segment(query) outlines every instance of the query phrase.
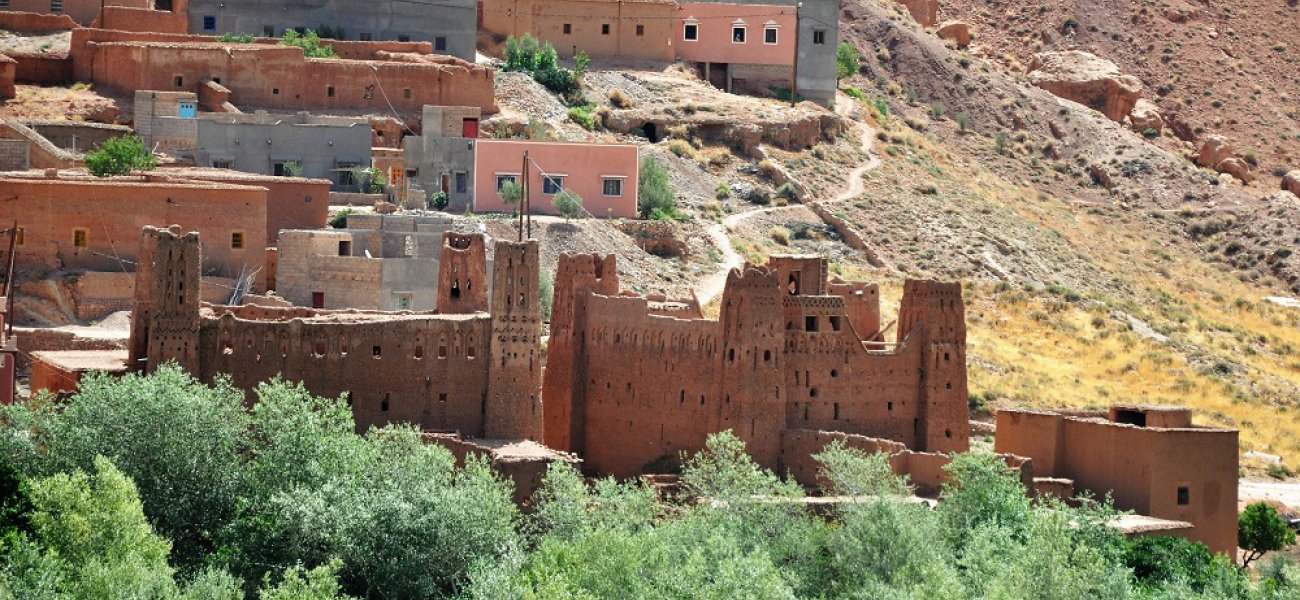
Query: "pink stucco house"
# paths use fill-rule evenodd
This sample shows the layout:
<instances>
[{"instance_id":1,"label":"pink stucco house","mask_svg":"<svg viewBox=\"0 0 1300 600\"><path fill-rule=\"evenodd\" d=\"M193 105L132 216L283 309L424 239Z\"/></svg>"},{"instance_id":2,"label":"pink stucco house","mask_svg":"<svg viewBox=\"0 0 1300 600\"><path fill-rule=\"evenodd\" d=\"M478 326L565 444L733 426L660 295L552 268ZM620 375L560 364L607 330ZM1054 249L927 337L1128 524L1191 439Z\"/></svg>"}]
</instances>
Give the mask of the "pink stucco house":
<instances>
[{"instance_id":1,"label":"pink stucco house","mask_svg":"<svg viewBox=\"0 0 1300 600\"><path fill-rule=\"evenodd\" d=\"M475 146L474 177L474 211L479 212L510 212L515 208L503 202L498 192L507 181L519 182L524 164L523 153L528 151L528 192L533 214L558 214L552 204L556 194L563 190L571 190L582 198L585 209L596 217L635 218L637 213L639 149L634 144L604 144L491 139L479 139Z\"/></svg>"}]
</instances>

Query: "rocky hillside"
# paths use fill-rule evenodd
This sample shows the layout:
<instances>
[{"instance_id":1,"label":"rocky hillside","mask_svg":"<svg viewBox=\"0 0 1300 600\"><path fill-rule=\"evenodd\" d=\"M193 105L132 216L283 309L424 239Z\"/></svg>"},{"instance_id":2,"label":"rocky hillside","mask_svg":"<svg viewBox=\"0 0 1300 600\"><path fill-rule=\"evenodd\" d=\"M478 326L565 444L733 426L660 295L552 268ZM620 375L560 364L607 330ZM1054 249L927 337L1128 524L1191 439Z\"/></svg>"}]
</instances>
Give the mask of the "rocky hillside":
<instances>
[{"instance_id":1,"label":"rocky hillside","mask_svg":"<svg viewBox=\"0 0 1300 600\"><path fill-rule=\"evenodd\" d=\"M1168 0L1137 3L1124 0L1021 1L940 0L938 19L957 19L971 24L977 50L1017 71L1032 67L1035 54L1069 50L1085 51L1117 64L1121 72L1139 79L1143 96L1153 102L1171 128L1160 144L1178 151L1183 143L1197 144L1208 135L1223 135L1265 182L1263 188L1276 188L1279 178L1288 170L1300 168L1300 45L1297 36L1300 6L1295 0L1242 0L1226 3Z\"/></svg>"}]
</instances>

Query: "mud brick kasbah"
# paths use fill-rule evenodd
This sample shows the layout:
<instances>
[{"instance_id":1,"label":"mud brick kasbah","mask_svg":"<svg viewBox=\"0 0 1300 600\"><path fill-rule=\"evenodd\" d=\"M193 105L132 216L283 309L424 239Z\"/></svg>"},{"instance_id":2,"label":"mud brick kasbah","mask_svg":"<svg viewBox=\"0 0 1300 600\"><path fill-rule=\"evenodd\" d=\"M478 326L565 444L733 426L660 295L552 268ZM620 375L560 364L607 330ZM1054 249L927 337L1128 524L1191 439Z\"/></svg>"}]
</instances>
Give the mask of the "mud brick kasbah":
<instances>
[{"instance_id":1,"label":"mud brick kasbah","mask_svg":"<svg viewBox=\"0 0 1300 600\"><path fill-rule=\"evenodd\" d=\"M313 393L348 398L360 427L410 421L428 431L454 431L469 437L534 439L581 456L588 471L628 477L663 457L700 449L710 433L731 429L744 439L761 465L804 472L811 440L843 439L851 445L874 448L889 441L905 447L921 465L925 457L967 449L969 437L963 307L958 283L907 282L895 341L886 342L880 327L879 294L876 285L827 280L825 258L774 256L769 264L734 270L728 279L720 319L704 319L697 304L619 291L614 256L562 255L557 273L545 381L543 386L537 242L496 241L489 293L485 240L481 234L446 233L440 270L438 312L388 312L205 304L198 301L200 252L198 234L149 227L142 236L128 364L151 369L172 359L207 382L223 372L245 391L278 374L302 382Z\"/></svg>"}]
</instances>

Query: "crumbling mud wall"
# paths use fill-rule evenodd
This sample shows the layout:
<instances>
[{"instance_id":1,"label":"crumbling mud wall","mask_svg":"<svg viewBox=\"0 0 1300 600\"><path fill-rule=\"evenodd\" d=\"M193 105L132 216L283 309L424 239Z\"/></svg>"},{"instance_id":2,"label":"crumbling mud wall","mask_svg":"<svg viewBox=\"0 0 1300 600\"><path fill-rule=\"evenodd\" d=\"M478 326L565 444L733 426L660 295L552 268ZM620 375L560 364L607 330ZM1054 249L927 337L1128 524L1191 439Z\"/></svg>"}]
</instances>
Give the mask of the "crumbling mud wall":
<instances>
[{"instance_id":1,"label":"crumbling mud wall","mask_svg":"<svg viewBox=\"0 0 1300 600\"><path fill-rule=\"evenodd\" d=\"M943 453L967 449L968 413L965 391L964 330L948 320L963 318L950 302L960 287L911 281L901 311L909 316L908 329L895 344L880 343L878 294L872 285L839 283L830 294L824 259L809 257L773 257L768 266L734 270L727 280L719 320L657 315L646 297L618 292L612 257L563 256L559 262L544 394L548 446L581 454L589 470L621 476L637 474L682 452L699 451L710 433L732 429L759 463L773 469L781 463L783 431L798 429L833 431L890 440L913 450Z\"/></svg>"}]
</instances>

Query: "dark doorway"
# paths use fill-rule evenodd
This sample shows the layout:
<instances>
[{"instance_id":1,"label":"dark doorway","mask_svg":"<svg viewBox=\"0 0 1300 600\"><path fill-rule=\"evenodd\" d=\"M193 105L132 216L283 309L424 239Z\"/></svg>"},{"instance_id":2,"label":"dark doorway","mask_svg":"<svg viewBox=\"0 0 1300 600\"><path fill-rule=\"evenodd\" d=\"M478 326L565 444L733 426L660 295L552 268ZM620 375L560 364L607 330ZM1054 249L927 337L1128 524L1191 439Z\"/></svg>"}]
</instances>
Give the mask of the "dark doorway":
<instances>
[{"instance_id":1,"label":"dark doorway","mask_svg":"<svg viewBox=\"0 0 1300 600\"><path fill-rule=\"evenodd\" d=\"M708 67L708 79L711 85L724 91L728 90L729 71L729 67L728 63L710 63Z\"/></svg>"},{"instance_id":2,"label":"dark doorway","mask_svg":"<svg viewBox=\"0 0 1300 600\"><path fill-rule=\"evenodd\" d=\"M325 308L325 297L324 292L312 292L312 308L321 309Z\"/></svg>"},{"instance_id":3,"label":"dark doorway","mask_svg":"<svg viewBox=\"0 0 1300 600\"><path fill-rule=\"evenodd\" d=\"M643 129L647 139L652 143L658 143L660 140L656 124L648 122L644 124Z\"/></svg>"},{"instance_id":4,"label":"dark doorway","mask_svg":"<svg viewBox=\"0 0 1300 600\"><path fill-rule=\"evenodd\" d=\"M1146 427L1146 415L1144 411L1126 410L1120 409L1116 411L1114 422L1118 423L1134 425L1140 427Z\"/></svg>"}]
</instances>

